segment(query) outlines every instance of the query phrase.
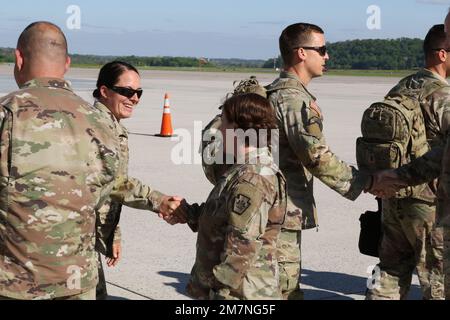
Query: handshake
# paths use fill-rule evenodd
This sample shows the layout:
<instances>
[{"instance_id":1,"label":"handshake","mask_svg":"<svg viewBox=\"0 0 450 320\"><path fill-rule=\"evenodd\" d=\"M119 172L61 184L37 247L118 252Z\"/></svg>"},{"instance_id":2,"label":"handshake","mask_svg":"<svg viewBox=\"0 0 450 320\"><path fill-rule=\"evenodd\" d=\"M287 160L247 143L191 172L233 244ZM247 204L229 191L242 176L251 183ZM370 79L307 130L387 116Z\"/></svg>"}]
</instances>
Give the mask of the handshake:
<instances>
[{"instance_id":1,"label":"handshake","mask_svg":"<svg viewBox=\"0 0 450 320\"><path fill-rule=\"evenodd\" d=\"M371 186L366 189L365 192L368 192L382 199L386 199L394 197L396 193L402 189L407 187L409 185L401 180L397 173L393 170L386 170L377 172L372 175L372 182Z\"/></svg>"},{"instance_id":2,"label":"handshake","mask_svg":"<svg viewBox=\"0 0 450 320\"><path fill-rule=\"evenodd\" d=\"M365 192L368 192L382 199L386 199L394 197L401 189L408 187L408 184L402 180L394 170L386 170L380 171L372 174L371 184L366 187ZM179 224L186 224L188 221L188 214L193 207L187 203L185 199L177 196L164 196L160 204L159 217L163 219L168 223L172 225Z\"/></svg>"},{"instance_id":3,"label":"handshake","mask_svg":"<svg viewBox=\"0 0 450 320\"><path fill-rule=\"evenodd\" d=\"M160 205L159 217L163 219L168 223L172 225L179 224L186 224L188 221L188 216L189 206L185 199L175 196L164 196Z\"/></svg>"}]
</instances>

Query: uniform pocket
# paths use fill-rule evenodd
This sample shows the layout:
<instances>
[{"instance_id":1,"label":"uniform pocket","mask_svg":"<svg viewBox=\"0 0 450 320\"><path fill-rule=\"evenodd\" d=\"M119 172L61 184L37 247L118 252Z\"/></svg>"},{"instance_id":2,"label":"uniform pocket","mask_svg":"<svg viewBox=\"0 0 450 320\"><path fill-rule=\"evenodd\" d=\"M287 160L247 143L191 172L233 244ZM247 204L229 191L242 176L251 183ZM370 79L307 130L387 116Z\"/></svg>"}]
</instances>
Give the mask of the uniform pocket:
<instances>
[{"instance_id":1,"label":"uniform pocket","mask_svg":"<svg viewBox=\"0 0 450 320\"><path fill-rule=\"evenodd\" d=\"M359 138L357 141L357 149L356 156L359 169L365 171L370 172L374 172L379 170L394 169L398 168L400 166L402 158L401 149L398 144L394 142L390 143L386 143L374 142L368 141L363 138Z\"/></svg>"}]
</instances>

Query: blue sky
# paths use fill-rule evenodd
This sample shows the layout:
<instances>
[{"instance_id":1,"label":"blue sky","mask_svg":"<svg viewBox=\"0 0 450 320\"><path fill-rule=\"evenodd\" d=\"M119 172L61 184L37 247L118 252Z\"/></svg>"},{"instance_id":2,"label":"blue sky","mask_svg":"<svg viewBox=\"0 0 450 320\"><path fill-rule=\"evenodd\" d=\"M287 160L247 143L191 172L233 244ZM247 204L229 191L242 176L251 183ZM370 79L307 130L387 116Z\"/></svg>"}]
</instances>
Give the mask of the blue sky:
<instances>
[{"instance_id":1,"label":"blue sky","mask_svg":"<svg viewBox=\"0 0 450 320\"><path fill-rule=\"evenodd\" d=\"M232 0L220 1L193 0L189 1L173 0L150 1L138 0L69 0L16 0L2 3L0 11L0 47L14 47L21 31L30 23L37 20L49 20L61 26L68 37L70 53L110 55L127 55L154 56L158 55L224 58L266 59L278 55L278 37L285 26L297 22L313 22L324 28L327 40L332 42L353 39L411 37L423 38L433 24L442 23L450 6L450 0L312 0L308 1L300 0L269 1L265 0ZM81 11L81 30L69 30L66 25L69 16L66 12L69 5L78 5ZM370 30L366 27L369 16L366 11L370 5L377 5L381 11L381 30Z\"/></svg>"}]
</instances>

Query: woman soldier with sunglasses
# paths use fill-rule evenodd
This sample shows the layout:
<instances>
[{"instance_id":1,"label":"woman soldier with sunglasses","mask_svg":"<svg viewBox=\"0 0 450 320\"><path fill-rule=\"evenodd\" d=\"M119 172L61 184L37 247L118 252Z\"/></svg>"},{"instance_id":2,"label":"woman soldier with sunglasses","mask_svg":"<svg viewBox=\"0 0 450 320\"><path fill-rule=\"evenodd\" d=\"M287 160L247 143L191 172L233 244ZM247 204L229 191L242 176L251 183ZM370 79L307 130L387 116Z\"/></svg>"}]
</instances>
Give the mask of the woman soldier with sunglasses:
<instances>
[{"instance_id":1,"label":"woman soldier with sunglasses","mask_svg":"<svg viewBox=\"0 0 450 320\"><path fill-rule=\"evenodd\" d=\"M143 93L140 82L140 75L135 67L127 63L119 61L114 61L103 66L98 77L97 88L93 94L96 101L94 106L110 115L115 124L115 134L121 150L119 175L114 189L110 197L97 211L96 235L96 249L99 254L99 283L97 287L97 299L102 300L107 298L106 283L100 257L100 253L107 257L107 263L109 267L116 266L121 257L121 234L118 226L122 205L138 209L149 210L163 214L171 214L178 209L182 198L167 196L143 184L138 180L128 176L128 168L129 154L127 129L119 122L123 119L130 118Z\"/></svg>"}]
</instances>

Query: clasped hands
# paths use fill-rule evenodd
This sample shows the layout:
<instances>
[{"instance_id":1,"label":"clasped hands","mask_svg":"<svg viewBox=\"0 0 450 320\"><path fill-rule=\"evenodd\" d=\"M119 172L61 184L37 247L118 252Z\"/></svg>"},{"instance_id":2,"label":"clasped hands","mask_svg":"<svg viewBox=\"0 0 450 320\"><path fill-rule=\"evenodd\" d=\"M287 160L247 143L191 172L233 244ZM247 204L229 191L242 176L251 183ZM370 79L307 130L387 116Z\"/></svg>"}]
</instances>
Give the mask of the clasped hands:
<instances>
[{"instance_id":1,"label":"clasped hands","mask_svg":"<svg viewBox=\"0 0 450 320\"><path fill-rule=\"evenodd\" d=\"M160 205L159 217L163 219L168 223L172 225L179 224L186 224L187 222L188 205L185 199L177 196L164 196Z\"/></svg>"},{"instance_id":2,"label":"clasped hands","mask_svg":"<svg viewBox=\"0 0 450 320\"><path fill-rule=\"evenodd\" d=\"M404 188L408 186L408 184L401 180L397 173L393 170L386 170L377 172L372 175L373 179L372 184L366 191L380 198L385 199L391 198L395 196L397 192Z\"/></svg>"},{"instance_id":3,"label":"clasped hands","mask_svg":"<svg viewBox=\"0 0 450 320\"><path fill-rule=\"evenodd\" d=\"M386 199L394 197L398 191L408 186L408 184L401 180L395 170L386 170L382 171L378 171L372 175L372 184L364 191L370 193L382 199ZM163 219L168 223L172 225L179 224L186 224L188 220L189 205L184 198L176 196L164 196L160 205L159 217Z\"/></svg>"}]
</instances>

